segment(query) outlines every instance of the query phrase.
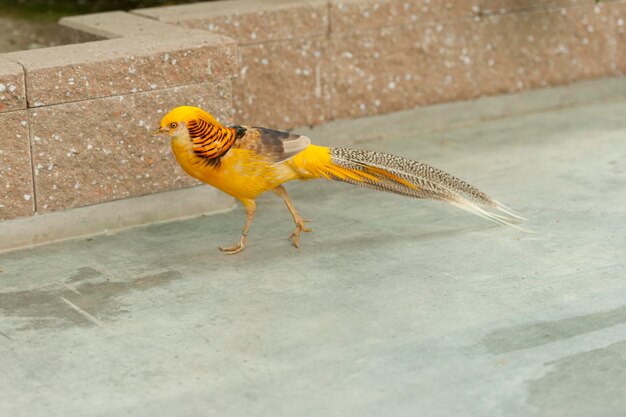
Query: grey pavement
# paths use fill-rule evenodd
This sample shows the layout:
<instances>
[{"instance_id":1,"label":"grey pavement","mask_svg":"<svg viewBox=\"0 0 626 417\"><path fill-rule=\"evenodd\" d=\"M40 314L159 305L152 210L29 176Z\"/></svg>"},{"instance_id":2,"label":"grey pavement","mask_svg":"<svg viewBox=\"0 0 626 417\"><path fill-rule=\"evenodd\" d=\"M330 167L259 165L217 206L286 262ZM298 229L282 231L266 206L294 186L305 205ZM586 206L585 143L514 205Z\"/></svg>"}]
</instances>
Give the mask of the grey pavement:
<instances>
[{"instance_id":1,"label":"grey pavement","mask_svg":"<svg viewBox=\"0 0 626 417\"><path fill-rule=\"evenodd\" d=\"M533 235L493 224L442 203L408 199L341 184L320 181L287 185L295 204L316 230L303 236L299 251L289 244L292 221L282 202L272 195L262 197L245 253L225 257L216 246L236 242L245 216L242 209L194 219L146 226L108 235L59 243L0 255L0 416L585 416L626 416L626 101L615 101L430 129L410 113L340 122L306 132L317 142L333 143L333 135L349 135L361 147L399 154L440 167L472 183L528 217Z\"/></svg>"}]
</instances>

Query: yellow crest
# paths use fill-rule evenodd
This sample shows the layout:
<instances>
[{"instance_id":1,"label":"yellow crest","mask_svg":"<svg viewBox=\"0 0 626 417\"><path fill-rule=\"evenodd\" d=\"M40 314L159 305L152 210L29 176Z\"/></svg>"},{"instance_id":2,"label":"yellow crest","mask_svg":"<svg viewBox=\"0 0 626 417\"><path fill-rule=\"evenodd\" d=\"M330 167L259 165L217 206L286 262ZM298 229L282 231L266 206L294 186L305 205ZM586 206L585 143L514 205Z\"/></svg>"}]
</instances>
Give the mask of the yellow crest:
<instances>
[{"instance_id":1,"label":"yellow crest","mask_svg":"<svg viewBox=\"0 0 626 417\"><path fill-rule=\"evenodd\" d=\"M185 122L188 125L190 121L194 121L200 119L208 123L218 127L222 126L212 115L197 107L189 106L180 106L167 113L162 119L160 123L160 128L168 128L173 123Z\"/></svg>"}]
</instances>

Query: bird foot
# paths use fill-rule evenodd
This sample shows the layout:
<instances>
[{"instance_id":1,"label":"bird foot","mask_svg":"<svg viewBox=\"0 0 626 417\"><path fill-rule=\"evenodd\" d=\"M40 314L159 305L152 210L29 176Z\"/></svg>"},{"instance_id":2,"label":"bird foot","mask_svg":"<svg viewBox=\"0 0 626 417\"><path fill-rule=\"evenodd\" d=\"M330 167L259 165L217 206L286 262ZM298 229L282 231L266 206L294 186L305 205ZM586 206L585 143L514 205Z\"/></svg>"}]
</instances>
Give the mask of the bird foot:
<instances>
[{"instance_id":1,"label":"bird foot","mask_svg":"<svg viewBox=\"0 0 626 417\"><path fill-rule=\"evenodd\" d=\"M219 247L219 250L223 252L224 254L228 255L232 255L241 252L245 248L245 244L241 243L236 244L238 245L224 247L222 246Z\"/></svg>"},{"instance_id":2,"label":"bird foot","mask_svg":"<svg viewBox=\"0 0 626 417\"><path fill-rule=\"evenodd\" d=\"M293 233L289 236L289 240L291 240L294 247L299 248L300 246L299 239L301 232L311 232L313 229L305 227L305 223L309 221L310 220L301 219L296 222L296 228Z\"/></svg>"}]
</instances>

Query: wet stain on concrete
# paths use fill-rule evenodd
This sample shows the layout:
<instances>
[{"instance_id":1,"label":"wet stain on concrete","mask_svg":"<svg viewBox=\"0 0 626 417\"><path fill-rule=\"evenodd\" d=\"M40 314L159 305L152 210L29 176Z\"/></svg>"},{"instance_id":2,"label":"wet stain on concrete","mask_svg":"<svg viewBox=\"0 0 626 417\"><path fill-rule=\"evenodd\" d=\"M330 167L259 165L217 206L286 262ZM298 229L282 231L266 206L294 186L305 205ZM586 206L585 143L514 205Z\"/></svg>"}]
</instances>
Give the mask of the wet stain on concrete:
<instances>
[{"instance_id":1,"label":"wet stain on concrete","mask_svg":"<svg viewBox=\"0 0 626 417\"><path fill-rule=\"evenodd\" d=\"M81 281L85 279L94 278L102 275L102 273L95 269L91 267L81 267L71 277L70 276L66 282L71 283Z\"/></svg>"},{"instance_id":2,"label":"wet stain on concrete","mask_svg":"<svg viewBox=\"0 0 626 417\"><path fill-rule=\"evenodd\" d=\"M130 281L118 282L109 281L89 282L82 281L88 278L97 277L102 274L92 268L82 268L71 278L79 283L70 287L62 284L34 290L0 293L0 314L25 319L23 326L13 330L25 330L55 327L88 326L97 325L97 320L113 319L119 314L125 312L123 303L118 300L120 296L132 290L144 291L154 287L160 287L183 276L177 271L169 271L138 277Z\"/></svg>"},{"instance_id":3,"label":"wet stain on concrete","mask_svg":"<svg viewBox=\"0 0 626 417\"><path fill-rule=\"evenodd\" d=\"M540 411L537 415L548 416L586 417L591 416L625 416L626 404L626 396L624 396L624 387L626 387L626 341L612 344L607 347L577 354L545 364L554 368L540 379L529 381L528 386L528 403Z\"/></svg>"},{"instance_id":4,"label":"wet stain on concrete","mask_svg":"<svg viewBox=\"0 0 626 417\"><path fill-rule=\"evenodd\" d=\"M547 321L530 323L496 330L483 338L482 342L491 354L499 354L531 348L609 327L626 323L626 305L618 308L594 314L574 317L555 321Z\"/></svg>"}]
</instances>

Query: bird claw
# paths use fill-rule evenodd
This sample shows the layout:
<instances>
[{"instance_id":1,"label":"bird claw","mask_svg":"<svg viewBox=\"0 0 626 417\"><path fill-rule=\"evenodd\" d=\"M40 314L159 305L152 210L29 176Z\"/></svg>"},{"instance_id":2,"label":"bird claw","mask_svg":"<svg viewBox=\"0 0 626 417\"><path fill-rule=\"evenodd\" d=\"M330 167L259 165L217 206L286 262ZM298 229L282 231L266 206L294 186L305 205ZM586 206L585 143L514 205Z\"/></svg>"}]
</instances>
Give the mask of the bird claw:
<instances>
[{"instance_id":1,"label":"bird claw","mask_svg":"<svg viewBox=\"0 0 626 417\"><path fill-rule=\"evenodd\" d=\"M289 240L291 240L294 247L299 248L300 246L299 239L301 232L310 232L314 229L304 227L306 226L303 225L310 220L305 220L303 219L296 223L296 228L294 232L289 236Z\"/></svg>"},{"instance_id":2,"label":"bird claw","mask_svg":"<svg viewBox=\"0 0 626 417\"><path fill-rule=\"evenodd\" d=\"M240 243L239 244L232 246L224 247L220 246L219 249L221 251L227 255L232 255L241 252L245 247L246 246Z\"/></svg>"}]
</instances>

